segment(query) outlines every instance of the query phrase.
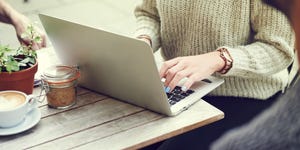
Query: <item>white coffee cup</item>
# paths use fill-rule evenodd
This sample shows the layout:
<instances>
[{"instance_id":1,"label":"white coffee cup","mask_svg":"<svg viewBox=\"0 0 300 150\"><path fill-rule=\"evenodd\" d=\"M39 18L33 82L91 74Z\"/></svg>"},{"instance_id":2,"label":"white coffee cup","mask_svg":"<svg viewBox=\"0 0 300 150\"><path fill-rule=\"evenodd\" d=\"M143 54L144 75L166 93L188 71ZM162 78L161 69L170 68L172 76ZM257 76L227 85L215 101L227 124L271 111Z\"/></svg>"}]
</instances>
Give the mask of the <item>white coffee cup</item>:
<instances>
[{"instance_id":1,"label":"white coffee cup","mask_svg":"<svg viewBox=\"0 0 300 150\"><path fill-rule=\"evenodd\" d=\"M8 91L0 91L0 127L2 128L6 128L15 126L21 123L25 118L28 113L35 108L37 108L37 101L34 97L33 95L26 95L25 93L18 91L10 90L6 90Z\"/></svg>"}]
</instances>

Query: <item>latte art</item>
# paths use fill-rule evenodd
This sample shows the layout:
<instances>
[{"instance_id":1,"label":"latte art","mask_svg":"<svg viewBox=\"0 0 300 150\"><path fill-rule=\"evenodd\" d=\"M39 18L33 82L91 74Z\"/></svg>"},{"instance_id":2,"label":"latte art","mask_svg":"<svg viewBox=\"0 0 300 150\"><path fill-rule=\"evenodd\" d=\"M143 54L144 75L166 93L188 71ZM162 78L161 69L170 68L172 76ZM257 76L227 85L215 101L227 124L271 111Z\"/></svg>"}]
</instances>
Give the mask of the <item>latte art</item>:
<instances>
[{"instance_id":1,"label":"latte art","mask_svg":"<svg viewBox=\"0 0 300 150\"><path fill-rule=\"evenodd\" d=\"M24 103L26 99L24 95L18 93L12 92L4 92L6 93L1 93L0 96L0 111L3 111L13 109Z\"/></svg>"}]
</instances>

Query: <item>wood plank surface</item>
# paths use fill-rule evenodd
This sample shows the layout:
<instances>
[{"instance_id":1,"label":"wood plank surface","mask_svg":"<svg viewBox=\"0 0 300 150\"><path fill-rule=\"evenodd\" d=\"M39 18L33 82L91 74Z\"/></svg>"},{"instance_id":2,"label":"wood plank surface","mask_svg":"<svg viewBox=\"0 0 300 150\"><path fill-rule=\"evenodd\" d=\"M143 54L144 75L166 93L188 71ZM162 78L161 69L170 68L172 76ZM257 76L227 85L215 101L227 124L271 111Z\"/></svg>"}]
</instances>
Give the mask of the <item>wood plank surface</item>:
<instances>
[{"instance_id":1,"label":"wood plank surface","mask_svg":"<svg viewBox=\"0 0 300 150\"><path fill-rule=\"evenodd\" d=\"M137 149L166 139L186 132L191 130L208 124L224 118L224 113L202 100L191 107L186 111L174 117L164 117L161 119L156 120L147 124L142 125L108 137L94 141L94 142L86 144L74 149L84 149L82 150L91 149L133 149ZM118 144L111 144L116 143Z\"/></svg>"},{"instance_id":2,"label":"wood plank surface","mask_svg":"<svg viewBox=\"0 0 300 150\"><path fill-rule=\"evenodd\" d=\"M78 96L79 101L75 107L64 111L53 109L53 112L46 111L42 111L43 117L37 126L27 131L20 134L4 137L0 137L0 149L68 149L72 148L79 149L137 149L177 135L205 125L223 118L224 113L202 100L186 111L175 117L168 117L122 102L91 92ZM47 106L43 106L39 109L47 109Z\"/></svg>"},{"instance_id":3,"label":"wood plank surface","mask_svg":"<svg viewBox=\"0 0 300 150\"><path fill-rule=\"evenodd\" d=\"M113 135L118 134L127 130L146 124L152 121L154 121L163 117L163 116L152 112L146 111L142 111L131 115L118 119L112 121L101 125L89 128L80 132L69 135L65 137L54 140L32 148L33 149L38 149L36 150L43 149L50 149L48 150L55 149L68 149L72 148L89 143L106 138ZM124 136L121 140L120 138L119 141L123 141L123 138L128 138ZM115 144L113 141L111 144Z\"/></svg>"},{"instance_id":4,"label":"wood plank surface","mask_svg":"<svg viewBox=\"0 0 300 150\"><path fill-rule=\"evenodd\" d=\"M69 111L65 111L54 115L42 118L38 125L32 129L17 135L10 136L4 137L0 137L0 149L10 149L21 148L23 149L28 148L57 139L62 138L69 135L80 132L89 128L104 124L113 120L119 119L123 117L143 110L142 108L136 107L132 105L121 102L107 98L103 100L81 107L73 109Z\"/></svg>"}]
</instances>

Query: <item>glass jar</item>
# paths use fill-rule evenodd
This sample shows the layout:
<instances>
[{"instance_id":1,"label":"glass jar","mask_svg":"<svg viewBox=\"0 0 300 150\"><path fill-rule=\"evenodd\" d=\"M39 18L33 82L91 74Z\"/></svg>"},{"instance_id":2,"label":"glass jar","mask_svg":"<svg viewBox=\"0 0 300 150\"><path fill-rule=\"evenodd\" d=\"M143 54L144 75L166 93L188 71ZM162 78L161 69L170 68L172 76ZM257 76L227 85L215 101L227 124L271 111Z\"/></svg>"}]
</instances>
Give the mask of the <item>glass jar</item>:
<instances>
[{"instance_id":1,"label":"glass jar","mask_svg":"<svg viewBox=\"0 0 300 150\"><path fill-rule=\"evenodd\" d=\"M46 95L48 104L49 107L54 108L61 109L68 108L72 106L76 103L77 89L77 81L80 76L79 70L75 67L67 66L51 66L44 71L41 77L42 81L42 89L45 90Z\"/></svg>"}]
</instances>

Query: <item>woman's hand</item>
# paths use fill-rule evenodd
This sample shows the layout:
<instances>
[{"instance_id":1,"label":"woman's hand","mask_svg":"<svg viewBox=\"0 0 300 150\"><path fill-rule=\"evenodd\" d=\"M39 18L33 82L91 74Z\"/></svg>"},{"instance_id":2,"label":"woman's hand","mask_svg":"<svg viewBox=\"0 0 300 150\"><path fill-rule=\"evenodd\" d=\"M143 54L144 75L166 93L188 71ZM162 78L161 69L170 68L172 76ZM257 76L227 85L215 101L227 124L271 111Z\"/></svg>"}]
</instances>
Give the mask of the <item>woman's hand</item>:
<instances>
[{"instance_id":1,"label":"woman's hand","mask_svg":"<svg viewBox=\"0 0 300 150\"><path fill-rule=\"evenodd\" d=\"M187 78L187 80L182 87L182 90L185 91L189 89L193 84L194 82L199 81L208 77L215 72L220 70L224 67L225 63L223 59L220 56L220 52L216 51L208 53L194 56L178 57L165 62L164 62L162 67L160 70L160 77L166 79L164 83L166 87L166 92L168 92L172 91L179 82L181 80L185 78Z\"/></svg>"},{"instance_id":2,"label":"woman's hand","mask_svg":"<svg viewBox=\"0 0 300 150\"><path fill-rule=\"evenodd\" d=\"M2 0L0 0L0 21L6 23L13 25L16 31L17 37L21 44L24 44L28 46L30 44L30 40L26 38L22 38L22 36L21 35L26 31L27 27L31 26L32 25L28 18L26 17L22 14L18 12L9 5L6 1ZM39 49L43 47L46 47L46 38L45 33L40 30L39 28L35 27L34 26L34 31L42 38L40 43L32 43L32 49Z\"/></svg>"},{"instance_id":3,"label":"woman's hand","mask_svg":"<svg viewBox=\"0 0 300 150\"><path fill-rule=\"evenodd\" d=\"M29 21L27 17L26 17L21 14L17 14L14 19L14 21L12 25L15 27L16 33L19 40L21 44L28 45L30 44L30 40L27 38L22 37L22 35L26 30L27 27L33 24ZM35 34L39 35L42 39L40 43L35 42L33 43L32 44L32 49L36 50L41 48L46 47L46 38L45 33L41 31L38 27L34 26L34 32L36 32Z\"/></svg>"}]
</instances>

